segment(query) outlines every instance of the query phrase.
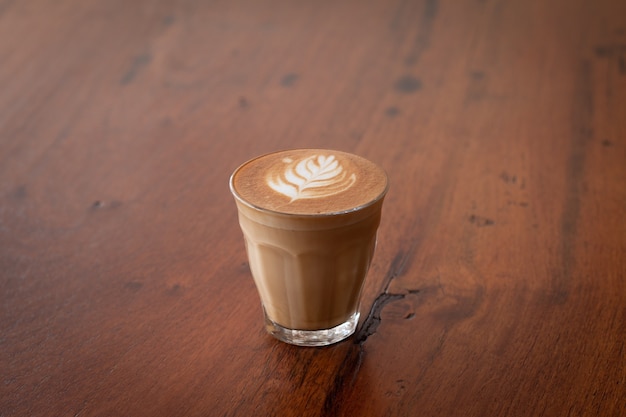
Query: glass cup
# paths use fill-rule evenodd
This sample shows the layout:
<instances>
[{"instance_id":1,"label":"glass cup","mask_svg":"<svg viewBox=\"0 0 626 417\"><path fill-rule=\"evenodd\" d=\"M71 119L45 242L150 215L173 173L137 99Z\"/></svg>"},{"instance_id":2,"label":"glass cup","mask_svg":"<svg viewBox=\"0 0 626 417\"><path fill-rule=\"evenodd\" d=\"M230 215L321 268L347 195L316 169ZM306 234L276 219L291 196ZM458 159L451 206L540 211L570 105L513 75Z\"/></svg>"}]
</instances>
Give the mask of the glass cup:
<instances>
[{"instance_id":1,"label":"glass cup","mask_svg":"<svg viewBox=\"0 0 626 417\"><path fill-rule=\"evenodd\" d=\"M354 333L359 319L359 304L364 281L374 253L383 200L388 188L388 179L383 170L365 159L343 152L315 149L285 151L265 155L247 162L236 169L230 179L230 188L236 203L252 275L262 303L267 331L279 340L301 346L323 346L341 341Z\"/></svg>"}]
</instances>

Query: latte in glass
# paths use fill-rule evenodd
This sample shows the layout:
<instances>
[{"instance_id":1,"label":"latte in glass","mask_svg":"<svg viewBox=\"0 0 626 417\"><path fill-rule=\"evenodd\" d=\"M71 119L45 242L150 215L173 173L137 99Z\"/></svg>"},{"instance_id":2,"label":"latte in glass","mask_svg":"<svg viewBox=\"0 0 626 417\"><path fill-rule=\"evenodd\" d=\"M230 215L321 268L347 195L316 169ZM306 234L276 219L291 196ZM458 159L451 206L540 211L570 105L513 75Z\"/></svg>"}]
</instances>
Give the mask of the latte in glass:
<instances>
[{"instance_id":1,"label":"latte in glass","mask_svg":"<svg viewBox=\"0 0 626 417\"><path fill-rule=\"evenodd\" d=\"M230 188L236 202L252 275L261 299L268 332L284 342L306 346L323 346L343 340L355 331L359 316L359 301L365 278L374 253L383 200L388 188L388 177L381 168L362 157L339 151L319 149L298 149L273 153L250 160L235 170L230 179Z\"/></svg>"}]
</instances>

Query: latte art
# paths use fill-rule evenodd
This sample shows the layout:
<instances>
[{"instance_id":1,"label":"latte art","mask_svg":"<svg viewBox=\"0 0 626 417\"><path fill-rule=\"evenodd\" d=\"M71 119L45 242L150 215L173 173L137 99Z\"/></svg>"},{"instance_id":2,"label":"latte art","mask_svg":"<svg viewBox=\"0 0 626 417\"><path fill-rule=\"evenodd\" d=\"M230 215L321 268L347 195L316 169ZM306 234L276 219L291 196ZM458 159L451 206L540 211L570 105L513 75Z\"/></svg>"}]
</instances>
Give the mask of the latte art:
<instances>
[{"instance_id":1,"label":"latte art","mask_svg":"<svg viewBox=\"0 0 626 417\"><path fill-rule=\"evenodd\" d=\"M385 172L375 164L359 156L336 150L318 149L293 149L266 154L246 162L233 173L230 184L234 194L242 201L253 206L278 213L304 215L330 215L353 210L359 207L368 206L382 198L386 192L388 181Z\"/></svg>"},{"instance_id":2,"label":"latte art","mask_svg":"<svg viewBox=\"0 0 626 417\"><path fill-rule=\"evenodd\" d=\"M312 199L330 196L345 191L355 183L357 176L353 173L348 173L339 162L334 155L311 155L299 160L294 160L290 158L284 158L283 162L287 165L281 175L268 176L267 183L273 190L290 198L290 202L302 199Z\"/></svg>"}]
</instances>

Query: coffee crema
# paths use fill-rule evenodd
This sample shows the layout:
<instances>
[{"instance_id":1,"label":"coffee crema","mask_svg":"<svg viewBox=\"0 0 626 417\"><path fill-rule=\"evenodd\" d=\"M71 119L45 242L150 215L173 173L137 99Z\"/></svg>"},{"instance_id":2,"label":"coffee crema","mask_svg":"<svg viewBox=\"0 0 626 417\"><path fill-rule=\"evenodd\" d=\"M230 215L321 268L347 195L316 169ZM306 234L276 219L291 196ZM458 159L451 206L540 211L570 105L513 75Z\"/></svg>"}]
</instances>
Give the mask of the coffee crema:
<instances>
[{"instance_id":1,"label":"coffee crema","mask_svg":"<svg viewBox=\"0 0 626 417\"><path fill-rule=\"evenodd\" d=\"M387 188L387 177L384 171L376 165L366 159L340 151L316 149L297 149L277 152L259 157L248 162L237 169L231 179L231 189L242 201L259 208L289 214L303 214L307 215L328 214L351 210L372 203L383 196Z\"/></svg>"}]
</instances>

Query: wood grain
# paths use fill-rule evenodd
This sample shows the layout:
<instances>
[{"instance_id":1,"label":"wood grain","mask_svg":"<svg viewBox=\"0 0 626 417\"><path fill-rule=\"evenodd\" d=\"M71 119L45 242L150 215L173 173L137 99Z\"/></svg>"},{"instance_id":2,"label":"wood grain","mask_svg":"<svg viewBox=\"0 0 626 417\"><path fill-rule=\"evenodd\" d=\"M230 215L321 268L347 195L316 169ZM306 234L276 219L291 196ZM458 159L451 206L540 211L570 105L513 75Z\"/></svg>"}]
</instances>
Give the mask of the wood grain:
<instances>
[{"instance_id":1,"label":"wood grain","mask_svg":"<svg viewBox=\"0 0 626 417\"><path fill-rule=\"evenodd\" d=\"M617 1L381 0L330 2L248 1L0 0L0 416L553 416L624 416L626 405L626 3ZM234 167L258 154L291 147L327 147L356 153L383 165L391 179L376 253L363 296L360 328L352 339L327 348L299 348L280 343L263 332L261 307L250 274L227 180Z\"/></svg>"}]
</instances>

